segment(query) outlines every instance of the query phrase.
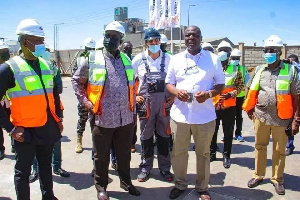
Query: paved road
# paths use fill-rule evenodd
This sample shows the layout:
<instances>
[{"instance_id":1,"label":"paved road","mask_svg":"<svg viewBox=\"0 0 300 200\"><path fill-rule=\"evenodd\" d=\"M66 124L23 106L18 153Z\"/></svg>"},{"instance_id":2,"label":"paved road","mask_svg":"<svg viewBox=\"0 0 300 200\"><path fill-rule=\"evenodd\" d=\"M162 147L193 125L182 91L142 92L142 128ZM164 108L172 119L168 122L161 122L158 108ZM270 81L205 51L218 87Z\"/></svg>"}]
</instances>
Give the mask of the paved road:
<instances>
[{"instance_id":1,"label":"paved road","mask_svg":"<svg viewBox=\"0 0 300 200\"><path fill-rule=\"evenodd\" d=\"M230 169L224 169L221 158L223 154L217 153L217 161L211 164L211 173L210 186L209 190L213 199L218 200L234 200L238 199L245 200L284 199L288 200L293 199L300 199L300 143L300 139L296 137L296 147L294 155L287 157L286 163L285 178L286 196L279 196L275 193L274 188L270 182L271 170L272 140L268 148L267 174L263 184L254 189L247 189L247 181L252 177L254 165L254 136L252 122L245 116L243 133L246 140L243 144L235 141L233 143L232 165ZM64 122L65 128L62 140L63 168L71 173L71 178L64 178L53 175L55 195L61 200L91 200L96 199L96 191L93 184L93 180L90 174L92 168L91 155L91 136L88 125L87 130L84 134L83 142L84 152L81 154L76 154L74 150L76 142L76 134L77 112L76 108L77 102L71 86L70 77L64 77L64 92L62 95L62 99L65 109L65 118ZM155 159L154 168L151 173L151 178L145 183L140 183L135 180L138 174L138 165L140 161L140 144L138 141L137 148L137 152L132 154L131 171L133 179L133 184L138 187L142 195L139 197L134 197L119 188L119 180L116 172L112 169L109 170L112 181L108 187L109 194L112 199L125 199L162 200L167 199L173 184L164 182L161 177L157 165L157 160ZM7 136L5 143L7 149L6 154L6 158L0 161L0 200L16 199L13 180L14 156L9 150L9 140ZM181 199L192 200L199 199L198 194L193 190L195 181L196 165L195 153L190 150L188 174L189 182L189 187L181 197ZM39 200L41 197L38 180L31 185L31 200ZM223 146L220 140L222 133L221 128L218 139L219 145L222 151Z\"/></svg>"}]
</instances>

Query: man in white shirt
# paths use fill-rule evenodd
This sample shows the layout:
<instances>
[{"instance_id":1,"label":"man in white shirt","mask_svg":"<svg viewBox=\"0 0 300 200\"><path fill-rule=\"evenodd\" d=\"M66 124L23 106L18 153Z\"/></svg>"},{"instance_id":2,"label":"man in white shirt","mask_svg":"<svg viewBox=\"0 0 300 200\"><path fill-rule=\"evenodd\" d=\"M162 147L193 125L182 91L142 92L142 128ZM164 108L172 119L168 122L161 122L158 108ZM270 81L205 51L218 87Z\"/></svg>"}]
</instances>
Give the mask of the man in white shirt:
<instances>
[{"instance_id":1,"label":"man in white shirt","mask_svg":"<svg viewBox=\"0 0 300 200\"><path fill-rule=\"evenodd\" d=\"M145 43L147 48L145 52L141 53L133 58L132 65L139 82L138 92L136 96L137 104L137 111L140 120L142 156L142 160L139 166L141 172L140 173L137 178L139 182L144 182L148 180L150 172L153 167L154 151L153 138L155 129L157 140L157 155L160 172L163 177L166 181L173 181L173 176L170 172L171 165L170 150L170 118L169 111L174 99L167 91L165 87L165 79L170 59L170 55L160 50L160 41L161 35L156 29L150 28L145 31Z\"/></svg>"},{"instance_id":2,"label":"man in white shirt","mask_svg":"<svg viewBox=\"0 0 300 200\"><path fill-rule=\"evenodd\" d=\"M196 26L189 26L185 32L185 43L187 47L186 51L180 53L172 57L165 82L168 91L176 97L173 105L171 109L171 120L174 144L172 154L172 165L175 177L175 186L172 190L169 197L174 199L181 195L188 185L187 180L188 151L190 146L191 134L195 142L195 149L197 160L197 166L196 189L200 195L201 200L210 199L208 191L208 185L210 173L210 144L214 132L216 116L212 98L220 93L224 87L225 79L222 69L221 63L217 56L206 50L201 49L200 45L202 38L200 29Z\"/></svg>"}]
</instances>

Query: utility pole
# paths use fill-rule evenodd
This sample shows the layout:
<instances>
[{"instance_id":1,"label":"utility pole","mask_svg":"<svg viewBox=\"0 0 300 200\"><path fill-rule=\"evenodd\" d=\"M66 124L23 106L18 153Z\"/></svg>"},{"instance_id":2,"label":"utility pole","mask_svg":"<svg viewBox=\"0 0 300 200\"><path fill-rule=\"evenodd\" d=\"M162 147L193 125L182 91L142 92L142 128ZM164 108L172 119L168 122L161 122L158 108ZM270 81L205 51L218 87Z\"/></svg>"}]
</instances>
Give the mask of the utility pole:
<instances>
[{"instance_id":1,"label":"utility pole","mask_svg":"<svg viewBox=\"0 0 300 200\"><path fill-rule=\"evenodd\" d=\"M63 25L65 23L60 23L58 24L54 24L54 42L53 49L54 47L54 52L58 50L58 42L59 38L58 27L59 25Z\"/></svg>"},{"instance_id":2,"label":"utility pole","mask_svg":"<svg viewBox=\"0 0 300 200\"><path fill-rule=\"evenodd\" d=\"M188 8L188 28L189 26L189 14L190 8L191 6L195 6L196 5L189 5Z\"/></svg>"}]
</instances>

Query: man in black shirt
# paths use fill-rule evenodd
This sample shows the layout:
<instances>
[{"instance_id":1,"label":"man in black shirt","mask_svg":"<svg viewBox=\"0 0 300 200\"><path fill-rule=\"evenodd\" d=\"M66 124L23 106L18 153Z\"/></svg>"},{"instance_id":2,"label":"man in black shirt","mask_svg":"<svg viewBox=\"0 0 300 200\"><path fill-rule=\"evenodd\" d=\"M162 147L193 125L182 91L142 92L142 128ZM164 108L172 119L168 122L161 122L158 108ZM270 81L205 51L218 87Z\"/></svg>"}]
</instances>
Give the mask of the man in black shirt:
<instances>
[{"instance_id":1,"label":"man in black shirt","mask_svg":"<svg viewBox=\"0 0 300 200\"><path fill-rule=\"evenodd\" d=\"M54 84L54 74L49 65L44 59L38 58L45 52L44 37L45 37L43 29L35 19L26 19L21 21L17 28L16 33L19 37L20 44L24 55L24 57L16 56L0 66L0 99L7 93L11 101L11 122L0 106L0 122L6 130L12 136L15 141L16 160L14 180L17 197L18 200L30 200L29 176L34 156L36 155L38 162L40 181L40 185L43 200L50 200L57 199L53 193L53 187L51 163L52 156L53 144L60 139L63 128L62 121L58 118L62 117L62 112L60 109L60 100L58 91Z\"/></svg>"}]
</instances>

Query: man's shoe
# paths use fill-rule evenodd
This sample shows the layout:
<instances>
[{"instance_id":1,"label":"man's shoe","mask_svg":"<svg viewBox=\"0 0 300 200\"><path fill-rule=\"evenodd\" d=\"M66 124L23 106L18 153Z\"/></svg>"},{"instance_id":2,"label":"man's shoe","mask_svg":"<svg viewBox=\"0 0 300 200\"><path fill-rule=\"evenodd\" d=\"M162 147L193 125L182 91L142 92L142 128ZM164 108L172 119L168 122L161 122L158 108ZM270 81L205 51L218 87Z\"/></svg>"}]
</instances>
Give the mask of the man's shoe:
<instances>
[{"instance_id":1,"label":"man's shoe","mask_svg":"<svg viewBox=\"0 0 300 200\"><path fill-rule=\"evenodd\" d=\"M135 153L136 152L136 148L134 143L131 147L131 153Z\"/></svg>"},{"instance_id":2,"label":"man's shoe","mask_svg":"<svg viewBox=\"0 0 300 200\"><path fill-rule=\"evenodd\" d=\"M198 192L200 196L200 199L203 200L210 200L211 199L210 195L208 191L200 191L202 192Z\"/></svg>"},{"instance_id":3,"label":"man's shoe","mask_svg":"<svg viewBox=\"0 0 300 200\"><path fill-rule=\"evenodd\" d=\"M30 176L29 177L29 183L32 183L36 181L37 179L38 181L39 176L37 171L33 170Z\"/></svg>"},{"instance_id":4,"label":"man's shoe","mask_svg":"<svg viewBox=\"0 0 300 200\"><path fill-rule=\"evenodd\" d=\"M228 158L224 157L223 160L223 164L224 168L228 169L228 167L229 169L231 165L230 158Z\"/></svg>"},{"instance_id":5,"label":"man's shoe","mask_svg":"<svg viewBox=\"0 0 300 200\"><path fill-rule=\"evenodd\" d=\"M173 176L170 171L160 171L160 173L165 180L166 181L173 181Z\"/></svg>"},{"instance_id":6,"label":"man's shoe","mask_svg":"<svg viewBox=\"0 0 300 200\"><path fill-rule=\"evenodd\" d=\"M120 186L120 187L126 191L130 192L128 193L135 196L140 196L140 192L136 189L136 187L131 184L128 184L123 181L121 181Z\"/></svg>"},{"instance_id":7,"label":"man's shoe","mask_svg":"<svg viewBox=\"0 0 300 200\"><path fill-rule=\"evenodd\" d=\"M175 187L171 190L169 197L171 199L175 199L179 197L184 191L185 190L181 190Z\"/></svg>"},{"instance_id":8,"label":"man's shoe","mask_svg":"<svg viewBox=\"0 0 300 200\"><path fill-rule=\"evenodd\" d=\"M240 135L239 134L236 138L236 140L240 142L244 142L245 141L243 137Z\"/></svg>"},{"instance_id":9,"label":"man's shoe","mask_svg":"<svg viewBox=\"0 0 300 200\"><path fill-rule=\"evenodd\" d=\"M278 183L271 183L274 185L276 193L279 195L285 195L285 189L283 185L284 184Z\"/></svg>"},{"instance_id":10,"label":"man's shoe","mask_svg":"<svg viewBox=\"0 0 300 200\"><path fill-rule=\"evenodd\" d=\"M293 154L293 150L295 149L290 148L286 148L285 155L288 156Z\"/></svg>"},{"instance_id":11,"label":"man's shoe","mask_svg":"<svg viewBox=\"0 0 300 200\"><path fill-rule=\"evenodd\" d=\"M259 185L263 180L264 179L257 179L253 178L249 180L251 181L248 182L248 186L249 188L253 188Z\"/></svg>"},{"instance_id":12,"label":"man's shoe","mask_svg":"<svg viewBox=\"0 0 300 200\"><path fill-rule=\"evenodd\" d=\"M216 153L211 153L210 156L210 162L216 161Z\"/></svg>"},{"instance_id":13,"label":"man's shoe","mask_svg":"<svg viewBox=\"0 0 300 200\"><path fill-rule=\"evenodd\" d=\"M110 199L105 189L104 191L98 192L97 196L98 200L109 200Z\"/></svg>"},{"instance_id":14,"label":"man's shoe","mask_svg":"<svg viewBox=\"0 0 300 200\"><path fill-rule=\"evenodd\" d=\"M82 145L82 137L84 136L78 135L77 138L77 142L75 150L76 153L82 153L83 152Z\"/></svg>"},{"instance_id":15,"label":"man's shoe","mask_svg":"<svg viewBox=\"0 0 300 200\"><path fill-rule=\"evenodd\" d=\"M149 178L150 172L140 172L140 173L137 178L138 181L141 182L146 182Z\"/></svg>"},{"instance_id":16,"label":"man's shoe","mask_svg":"<svg viewBox=\"0 0 300 200\"><path fill-rule=\"evenodd\" d=\"M3 151L0 151L0 160L2 160L4 158L5 154L5 150L1 150Z\"/></svg>"},{"instance_id":17,"label":"man's shoe","mask_svg":"<svg viewBox=\"0 0 300 200\"><path fill-rule=\"evenodd\" d=\"M53 173L61 176L62 177L70 177L70 174L66 171L60 168L56 170L53 170Z\"/></svg>"}]
</instances>

